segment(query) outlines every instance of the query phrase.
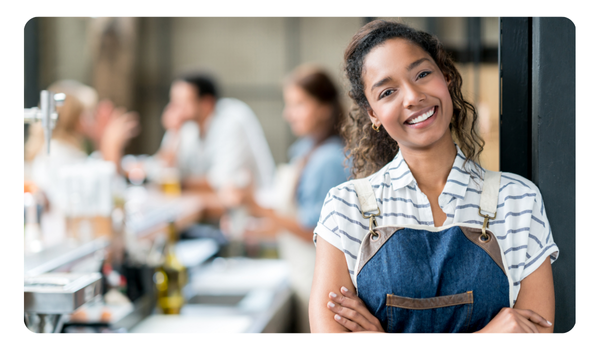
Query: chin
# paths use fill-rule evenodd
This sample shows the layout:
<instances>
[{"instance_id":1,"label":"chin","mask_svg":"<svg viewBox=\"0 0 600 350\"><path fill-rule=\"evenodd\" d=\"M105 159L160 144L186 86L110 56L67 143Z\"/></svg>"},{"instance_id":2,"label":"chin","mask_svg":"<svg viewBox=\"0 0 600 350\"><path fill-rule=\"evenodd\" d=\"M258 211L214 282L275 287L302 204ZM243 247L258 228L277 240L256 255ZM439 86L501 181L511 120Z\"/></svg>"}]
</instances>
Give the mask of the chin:
<instances>
[{"instance_id":1,"label":"chin","mask_svg":"<svg viewBox=\"0 0 600 350\"><path fill-rule=\"evenodd\" d=\"M442 133L434 135L433 134L425 135L420 135L423 137L416 137L418 138L410 137L406 137L405 139L398 141L399 147L406 147L416 149L429 149L433 147L447 142L449 146L454 144L449 128L447 133Z\"/></svg>"}]
</instances>

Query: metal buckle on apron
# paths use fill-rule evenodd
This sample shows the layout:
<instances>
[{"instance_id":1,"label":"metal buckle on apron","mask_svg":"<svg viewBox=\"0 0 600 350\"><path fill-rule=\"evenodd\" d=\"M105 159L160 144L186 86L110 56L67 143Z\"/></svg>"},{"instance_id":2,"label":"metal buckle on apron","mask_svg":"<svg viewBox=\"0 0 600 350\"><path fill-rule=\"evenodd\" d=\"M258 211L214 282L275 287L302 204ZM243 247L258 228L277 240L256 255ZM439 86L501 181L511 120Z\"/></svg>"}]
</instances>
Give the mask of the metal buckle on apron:
<instances>
[{"instance_id":1,"label":"metal buckle on apron","mask_svg":"<svg viewBox=\"0 0 600 350\"><path fill-rule=\"evenodd\" d=\"M479 208L479 215L485 218L484 219L484 220L482 228L482 234L479 238L480 241L486 243L484 242L488 242L490 237L487 233L486 229L489 225L489 219L494 220L496 217L496 212L495 212L493 217L488 216L490 215L485 215L481 213L481 208Z\"/></svg>"},{"instance_id":2,"label":"metal buckle on apron","mask_svg":"<svg viewBox=\"0 0 600 350\"><path fill-rule=\"evenodd\" d=\"M379 238L379 234L377 233L373 230L377 225L377 223L375 219L376 216L380 215L380 210L381 209L377 208L377 213L375 214L369 214L365 215L365 213L362 213L363 218L368 219L369 219L369 231L371 235L371 239L373 240L377 240Z\"/></svg>"}]
</instances>

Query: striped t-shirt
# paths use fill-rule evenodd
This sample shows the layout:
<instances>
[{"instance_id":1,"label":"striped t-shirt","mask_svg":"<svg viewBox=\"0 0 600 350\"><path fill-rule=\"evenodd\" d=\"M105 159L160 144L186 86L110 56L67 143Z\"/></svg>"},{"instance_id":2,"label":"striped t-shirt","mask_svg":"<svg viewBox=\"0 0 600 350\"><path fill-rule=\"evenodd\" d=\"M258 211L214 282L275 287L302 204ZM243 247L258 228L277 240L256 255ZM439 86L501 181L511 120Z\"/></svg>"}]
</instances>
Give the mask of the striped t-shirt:
<instances>
[{"instance_id":1,"label":"striped t-shirt","mask_svg":"<svg viewBox=\"0 0 600 350\"><path fill-rule=\"evenodd\" d=\"M496 219L489 221L489 230L494 233L505 256L510 276L513 283L511 294L517 297L521 281L539 267L549 255L553 263L558 256L558 248L554 242L540 192L532 182L516 174L502 173L499 191ZM433 216L427 196L420 190L400 151L394 159L377 172L367 177L373 188L381 214L376 217L378 226L427 225L434 226ZM368 232L369 220L362 217L358 197L351 182L346 182L328 191L314 235L315 243L317 235L344 252L351 280L355 283L354 268L362 239ZM443 226L455 223L467 223L483 225L483 219L478 212L485 170L473 161L467 162L461 150L457 146L457 155L444 188L437 202L447 217Z\"/></svg>"}]
</instances>

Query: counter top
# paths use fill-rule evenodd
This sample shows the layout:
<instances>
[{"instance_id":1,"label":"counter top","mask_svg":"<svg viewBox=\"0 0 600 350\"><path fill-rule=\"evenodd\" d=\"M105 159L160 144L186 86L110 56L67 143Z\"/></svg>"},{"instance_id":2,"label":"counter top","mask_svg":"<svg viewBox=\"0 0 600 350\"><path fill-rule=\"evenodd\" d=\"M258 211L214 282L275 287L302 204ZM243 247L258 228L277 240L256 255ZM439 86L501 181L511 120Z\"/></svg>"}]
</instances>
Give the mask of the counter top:
<instances>
[{"instance_id":1,"label":"counter top","mask_svg":"<svg viewBox=\"0 0 600 350\"><path fill-rule=\"evenodd\" d=\"M45 249L37 253L26 256L24 262L24 272L25 276L34 276L53 271L69 265L79 260L94 254L99 251L105 248L109 245L108 239L104 237L100 237L89 242L84 243L71 240L65 240L64 244L59 244Z\"/></svg>"},{"instance_id":2,"label":"counter top","mask_svg":"<svg viewBox=\"0 0 600 350\"><path fill-rule=\"evenodd\" d=\"M166 232L169 221L174 220L178 229L183 229L189 226L201 218L204 206L202 197L192 193L184 193L179 196L168 196L154 189L139 188L137 193L133 193L133 199L129 205L131 210L126 219L126 226L140 239L154 239L160 232ZM110 245L110 237L102 236L87 242L82 242L72 239L64 238L58 243L44 249L37 253L26 255L24 261L24 276L33 276L54 271L66 271L71 264L97 253Z\"/></svg>"},{"instance_id":3,"label":"counter top","mask_svg":"<svg viewBox=\"0 0 600 350\"><path fill-rule=\"evenodd\" d=\"M284 332L288 330L291 311L291 292L288 281L288 267L284 261L274 259L218 258L194 272L190 276L190 282L184 290L187 302L183 307L179 315L171 315L151 314L129 330L133 333L241 333Z\"/></svg>"}]
</instances>

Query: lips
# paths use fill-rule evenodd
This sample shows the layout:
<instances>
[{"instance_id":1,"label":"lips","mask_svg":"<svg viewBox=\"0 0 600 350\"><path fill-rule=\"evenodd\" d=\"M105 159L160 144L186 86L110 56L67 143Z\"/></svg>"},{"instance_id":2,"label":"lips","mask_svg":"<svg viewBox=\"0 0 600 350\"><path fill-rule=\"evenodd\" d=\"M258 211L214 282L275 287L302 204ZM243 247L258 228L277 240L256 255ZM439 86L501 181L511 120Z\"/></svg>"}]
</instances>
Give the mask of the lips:
<instances>
[{"instance_id":1,"label":"lips","mask_svg":"<svg viewBox=\"0 0 600 350\"><path fill-rule=\"evenodd\" d=\"M438 106L435 106L423 112L411 117L406 121L405 120L405 124L413 125L421 123L429 119L429 118L435 114L437 107Z\"/></svg>"}]
</instances>

